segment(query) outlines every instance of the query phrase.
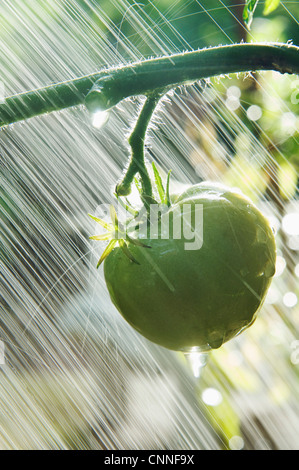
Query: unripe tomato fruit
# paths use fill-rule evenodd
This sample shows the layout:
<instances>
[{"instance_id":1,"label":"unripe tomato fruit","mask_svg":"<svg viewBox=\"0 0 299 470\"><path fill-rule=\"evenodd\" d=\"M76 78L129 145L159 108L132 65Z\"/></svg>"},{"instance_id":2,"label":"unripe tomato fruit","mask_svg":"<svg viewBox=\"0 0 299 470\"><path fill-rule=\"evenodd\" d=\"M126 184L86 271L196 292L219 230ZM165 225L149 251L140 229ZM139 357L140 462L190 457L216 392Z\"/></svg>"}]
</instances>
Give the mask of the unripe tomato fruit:
<instances>
[{"instance_id":1,"label":"unripe tomato fruit","mask_svg":"<svg viewBox=\"0 0 299 470\"><path fill-rule=\"evenodd\" d=\"M122 315L137 331L150 340L169 349L186 351L195 346L203 350L217 348L252 324L263 302L275 271L276 248L273 232L267 220L252 202L239 192L217 184L209 183L201 183L187 189L184 193L177 197L169 210L170 220L181 212L184 204L189 204L193 213L197 204L201 204L203 212L203 244L198 250L186 250L185 242L191 242L183 237L179 239L155 237L141 240L150 246L151 250L130 244L130 251L139 264L132 262L119 247L115 248L104 261L104 275L112 301Z\"/></svg>"}]
</instances>

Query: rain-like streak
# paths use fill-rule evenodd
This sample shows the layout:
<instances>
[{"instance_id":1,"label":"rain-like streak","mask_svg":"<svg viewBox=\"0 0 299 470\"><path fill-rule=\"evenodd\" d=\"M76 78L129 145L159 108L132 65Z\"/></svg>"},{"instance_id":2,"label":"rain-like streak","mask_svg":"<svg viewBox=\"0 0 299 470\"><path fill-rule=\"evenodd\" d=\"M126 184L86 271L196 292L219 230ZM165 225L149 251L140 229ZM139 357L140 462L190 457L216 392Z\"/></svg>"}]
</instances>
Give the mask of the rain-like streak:
<instances>
[{"instance_id":1,"label":"rain-like streak","mask_svg":"<svg viewBox=\"0 0 299 470\"><path fill-rule=\"evenodd\" d=\"M180 353L165 350L144 339L123 320L110 301L101 270L94 268L105 242L91 242L88 238L94 231L94 224L86 214L94 213L99 205L112 202L114 188L123 171L129 152L126 139L144 98L139 97L124 101L110 112L107 124L99 129L83 106L35 118L9 126L0 132L1 204L0 208L1 294L0 340L4 348L4 364L0 364L0 449L66 449L151 449L298 448L299 415L298 404L299 347L297 289L299 273L298 244L298 201L286 186L283 205L274 184L269 185L267 199L263 196L267 182L277 176L279 160L288 169L289 162L281 150L274 156L272 134L259 125L259 106L251 109L242 98L238 80L224 77L177 90L166 97L156 111L148 136L147 158L156 162L164 176L171 167L173 189L205 179L227 182L248 191L269 217L280 239L277 274L259 320L251 329L212 353L204 370L197 370L198 355L191 363ZM110 2L80 1L23 2L19 0L4 0L0 7L0 48L1 74L6 96L83 75L114 65L144 58L143 45L147 44L148 55L158 56L192 48L177 25L185 15L184 1L173 2L160 14L157 2L134 3L123 0ZM262 73L258 82L265 95L277 101L281 116L292 121L292 113L279 93ZM213 10L204 10L209 2L198 3L198 14L205 15L215 25ZM291 87L295 77L277 77L285 87ZM114 24L108 14L117 12L118 23ZM231 42L228 30L221 42ZM253 128L247 127L250 116Z\"/></svg>"}]
</instances>

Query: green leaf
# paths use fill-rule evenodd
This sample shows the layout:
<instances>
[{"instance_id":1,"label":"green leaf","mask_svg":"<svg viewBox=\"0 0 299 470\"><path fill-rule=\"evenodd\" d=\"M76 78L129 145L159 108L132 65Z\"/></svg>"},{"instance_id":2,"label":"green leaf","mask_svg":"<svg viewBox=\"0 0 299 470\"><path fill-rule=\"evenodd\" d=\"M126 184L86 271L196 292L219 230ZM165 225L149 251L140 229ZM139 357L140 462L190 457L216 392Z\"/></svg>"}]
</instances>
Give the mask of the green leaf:
<instances>
[{"instance_id":1,"label":"green leaf","mask_svg":"<svg viewBox=\"0 0 299 470\"><path fill-rule=\"evenodd\" d=\"M274 11L279 6L280 2L280 0L265 0L265 3L263 13L265 15L267 15Z\"/></svg>"},{"instance_id":2,"label":"green leaf","mask_svg":"<svg viewBox=\"0 0 299 470\"><path fill-rule=\"evenodd\" d=\"M246 0L246 2L245 6L243 10L243 19L247 29L250 29L251 24L253 19L254 13L255 10L259 0Z\"/></svg>"}]
</instances>

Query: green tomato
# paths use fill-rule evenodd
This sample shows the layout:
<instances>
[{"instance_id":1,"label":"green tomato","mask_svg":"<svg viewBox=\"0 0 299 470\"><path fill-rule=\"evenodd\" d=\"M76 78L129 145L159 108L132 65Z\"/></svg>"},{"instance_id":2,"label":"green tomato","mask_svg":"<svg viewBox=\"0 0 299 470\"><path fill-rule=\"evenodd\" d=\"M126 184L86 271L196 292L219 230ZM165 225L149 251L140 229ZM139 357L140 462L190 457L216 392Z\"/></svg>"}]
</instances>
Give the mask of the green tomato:
<instances>
[{"instance_id":1,"label":"green tomato","mask_svg":"<svg viewBox=\"0 0 299 470\"><path fill-rule=\"evenodd\" d=\"M273 232L267 220L252 202L239 192L218 184L208 183L201 183L190 188L177 197L167 212L162 214L158 227L157 233L141 240L152 249L129 243L128 248L139 264L132 262L119 247L114 248L104 263L104 275L112 301L122 315L137 331L150 340L169 349L187 351L194 347L204 350L217 348L252 324L263 302L275 271L276 248ZM161 228L166 217L173 223L184 223L184 206L191 209L191 225L193 230L202 230L202 245L197 249L185 249L190 240L183 235L176 239L172 230L168 239L163 239ZM196 226L196 210L202 206L202 227Z\"/></svg>"}]
</instances>

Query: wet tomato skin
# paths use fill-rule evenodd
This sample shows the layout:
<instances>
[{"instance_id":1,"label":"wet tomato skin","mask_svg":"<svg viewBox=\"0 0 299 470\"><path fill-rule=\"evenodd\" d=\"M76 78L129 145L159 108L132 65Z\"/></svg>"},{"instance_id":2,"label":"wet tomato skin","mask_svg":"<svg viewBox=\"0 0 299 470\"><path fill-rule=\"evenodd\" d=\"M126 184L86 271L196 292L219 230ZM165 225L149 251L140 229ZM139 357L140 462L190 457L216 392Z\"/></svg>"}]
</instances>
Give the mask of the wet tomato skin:
<instances>
[{"instance_id":1,"label":"wet tomato skin","mask_svg":"<svg viewBox=\"0 0 299 470\"><path fill-rule=\"evenodd\" d=\"M134 263L128 259L120 248L114 248L104 263L104 274L109 293L113 303L125 319L141 334L155 343L173 350L187 350L194 346L206 350L217 348L253 323L265 297L275 271L276 252L274 235L268 222L252 202L239 192L214 183L202 183L191 187L177 198L169 210L170 221L183 213L183 204L189 204L193 215L197 204L201 204L203 213L203 242L201 248L196 250L186 250L186 242L191 241L184 238L176 239L147 238L142 240L150 249L130 244L129 249L139 264Z\"/></svg>"}]
</instances>

